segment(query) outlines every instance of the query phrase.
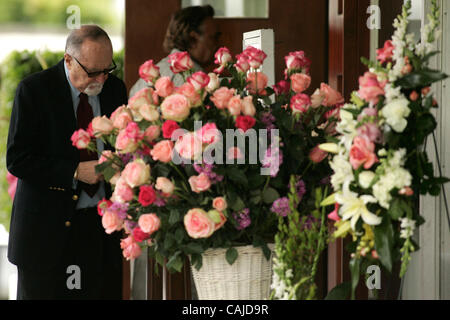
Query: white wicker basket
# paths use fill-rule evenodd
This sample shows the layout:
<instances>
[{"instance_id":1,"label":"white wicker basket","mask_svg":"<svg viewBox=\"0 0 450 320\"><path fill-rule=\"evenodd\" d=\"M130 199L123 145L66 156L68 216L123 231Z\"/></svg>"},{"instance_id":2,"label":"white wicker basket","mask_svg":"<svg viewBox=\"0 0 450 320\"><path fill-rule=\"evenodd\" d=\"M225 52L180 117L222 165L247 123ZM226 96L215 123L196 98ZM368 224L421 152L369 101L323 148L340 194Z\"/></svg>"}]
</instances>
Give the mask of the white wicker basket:
<instances>
[{"instance_id":1,"label":"white wicker basket","mask_svg":"<svg viewBox=\"0 0 450 320\"><path fill-rule=\"evenodd\" d=\"M269 244L268 246L272 253L272 257L267 261L260 247L256 248L251 245L247 246L235 247L239 254L235 262L231 265L226 261L225 254L227 249L209 249L203 253L203 262L202 267L199 271L191 265L192 273L199 300L263 300L269 298L272 275L272 259L274 248L274 244Z\"/></svg>"}]
</instances>

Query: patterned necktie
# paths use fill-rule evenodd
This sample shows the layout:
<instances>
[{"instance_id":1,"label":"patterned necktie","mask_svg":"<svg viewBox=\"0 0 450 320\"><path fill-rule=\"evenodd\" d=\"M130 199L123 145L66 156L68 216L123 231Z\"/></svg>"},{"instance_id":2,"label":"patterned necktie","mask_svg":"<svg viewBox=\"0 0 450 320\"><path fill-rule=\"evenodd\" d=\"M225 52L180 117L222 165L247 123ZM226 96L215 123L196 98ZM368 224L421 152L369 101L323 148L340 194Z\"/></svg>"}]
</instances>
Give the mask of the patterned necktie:
<instances>
[{"instance_id":1,"label":"patterned necktie","mask_svg":"<svg viewBox=\"0 0 450 320\"><path fill-rule=\"evenodd\" d=\"M84 93L80 93L79 97L80 99L79 104L77 110L77 122L78 128L84 129L86 130L93 118L93 113L92 108L88 101L88 96ZM99 187L99 183L92 185L79 181L82 190L83 190L92 198L96 193ZM98 159L97 153L88 151L87 149L81 149L80 152L80 162L94 160Z\"/></svg>"}]
</instances>

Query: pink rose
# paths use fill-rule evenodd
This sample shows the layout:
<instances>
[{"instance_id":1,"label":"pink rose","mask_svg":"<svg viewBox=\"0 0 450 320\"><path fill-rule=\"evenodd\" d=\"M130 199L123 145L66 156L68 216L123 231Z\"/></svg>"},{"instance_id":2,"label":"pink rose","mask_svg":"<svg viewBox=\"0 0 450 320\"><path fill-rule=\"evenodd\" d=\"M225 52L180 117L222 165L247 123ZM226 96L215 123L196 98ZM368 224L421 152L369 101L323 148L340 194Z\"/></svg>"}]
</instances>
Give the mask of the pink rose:
<instances>
[{"instance_id":1,"label":"pink rose","mask_svg":"<svg viewBox=\"0 0 450 320\"><path fill-rule=\"evenodd\" d=\"M144 119L148 121L153 122L158 120L160 115L155 106L151 105L141 105L139 109L139 113L143 118Z\"/></svg>"},{"instance_id":2,"label":"pink rose","mask_svg":"<svg viewBox=\"0 0 450 320\"><path fill-rule=\"evenodd\" d=\"M292 90L296 93L300 93L304 91L310 86L311 82L311 77L305 74L299 73L295 73L290 76Z\"/></svg>"},{"instance_id":3,"label":"pink rose","mask_svg":"<svg viewBox=\"0 0 450 320\"><path fill-rule=\"evenodd\" d=\"M230 147L227 152L227 159L231 160L238 159L242 159L243 157L242 153L239 147Z\"/></svg>"},{"instance_id":4,"label":"pink rose","mask_svg":"<svg viewBox=\"0 0 450 320\"><path fill-rule=\"evenodd\" d=\"M137 159L127 164L122 172L122 177L126 182L132 188L145 184L149 181L150 177L150 166L141 159Z\"/></svg>"},{"instance_id":5,"label":"pink rose","mask_svg":"<svg viewBox=\"0 0 450 320\"><path fill-rule=\"evenodd\" d=\"M248 57L248 61L251 68L256 69L258 69L263 63L267 55L261 50L251 46L250 46L245 49L243 53Z\"/></svg>"},{"instance_id":6,"label":"pink rose","mask_svg":"<svg viewBox=\"0 0 450 320\"><path fill-rule=\"evenodd\" d=\"M198 71L191 75L187 80L188 84L189 83L198 91L207 87L209 83L210 79L210 77L205 73L201 71Z\"/></svg>"},{"instance_id":7,"label":"pink rose","mask_svg":"<svg viewBox=\"0 0 450 320\"><path fill-rule=\"evenodd\" d=\"M190 112L189 101L184 95L180 94L173 94L165 99L162 103L161 106L162 117L167 120L173 120L178 122L182 122L184 120L188 117Z\"/></svg>"},{"instance_id":8,"label":"pink rose","mask_svg":"<svg viewBox=\"0 0 450 320\"><path fill-rule=\"evenodd\" d=\"M247 96L242 99L242 103L241 110L244 115L254 117L256 113L256 109L253 103L253 97L251 96Z\"/></svg>"},{"instance_id":9,"label":"pink rose","mask_svg":"<svg viewBox=\"0 0 450 320\"><path fill-rule=\"evenodd\" d=\"M377 56L377 60L381 62L382 64L388 62L392 61L393 55L394 50L395 48L391 40L387 40L384 44L384 47L376 50Z\"/></svg>"},{"instance_id":10,"label":"pink rose","mask_svg":"<svg viewBox=\"0 0 450 320\"><path fill-rule=\"evenodd\" d=\"M114 202L124 203L132 200L134 195L133 192L132 188L128 185L124 178L121 176L117 181L111 199Z\"/></svg>"},{"instance_id":11,"label":"pink rose","mask_svg":"<svg viewBox=\"0 0 450 320\"><path fill-rule=\"evenodd\" d=\"M151 142L160 136L160 127L157 125L151 125L146 129L144 133L144 140L150 143Z\"/></svg>"},{"instance_id":12,"label":"pink rose","mask_svg":"<svg viewBox=\"0 0 450 320\"><path fill-rule=\"evenodd\" d=\"M261 72L250 72L247 76L247 88L251 94L265 95L266 93L265 89L267 85L268 81L268 76Z\"/></svg>"},{"instance_id":13,"label":"pink rose","mask_svg":"<svg viewBox=\"0 0 450 320\"><path fill-rule=\"evenodd\" d=\"M218 109L223 109L227 108L230 99L234 96L235 92L235 89L229 89L225 87L221 87L215 91L213 95L210 99L215 104Z\"/></svg>"},{"instance_id":14,"label":"pink rose","mask_svg":"<svg viewBox=\"0 0 450 320\"><path fill-rule=\"evenodd\" d=\"M311 100L311 105L313 108L317 108L322 105L323 102L325 98L325 94L319 89L315 89L317 90L312 94L310 98Z\"/></svg>"},{"instance_id":15,"label":"pink rose","mask_svg":"<svg viewBox=\"0 0 450 320\"><path fill-rule=\"evenodd\" d=\"M198 138L205 144L211 144L217 142L221 139L221 133L217 128L216 124L214 123L207 123L199 130L195 132Z\"/></svg>"},{"instance_id":16,"label":"pink rose","mask_svg":"<svg viewBox=\"0 0 450 320\"><path fill-rule=\"evenodd\" d=\"M295 70L301 70L306 73L309 73L309 69L311 64L311 61L307 58L306 57L304 51L297 51L293 52L290 52L288 56L285 56L286 67L288 71Z\"/></svg>"},{"instance_id":17,"label":"pink rose","mask_svg":"<svg viewBox=\"0 0 450 320\"><path fill-rule=\"evenodd\" d=\"M238 116L236 119L235 126L240 129L244 131L242 132L246 132L246 131L254 126L256 122L256 119L250 116Z\"/></svg>"},{"instance_id":18,"label":"pink rose","mask_svg":"<svg viewBox=\"0 0 450 320\"><path fill-rule=\"evenodd\" d=\"M219 82L219 78L217 74L215 73L208 73L209 80L208 84L206 88L207 91L211 93L212 92L218 88L220 84Z\"/></svg>"},{"instance_id":19,"label":"pink rose","mask_svg":"<svg viewBox=\"0 0 450 320\"><path fill-rule=\"evenodd\" d=\"M175 87L173 83L170 78L171 77L166 76L158 79L155 84L156 93L160 96L163 97L167 97L173 93Z\"/></svg>"},{"instance_id":20,"label":"pink rose","mask_svg":"<svg viewBox=\"0 0 450 320\"><path fill-rule=\"evenodd\" d=\"M195 132L189 132L179 137L175 144L174 148L179 155L183 158L188 159L195 159L199 158L202 154L203 150L202 141Z\"/></svg>"},{"instance_id":21,"label":"pink rose","mask_svg":"<svg viewBox=\"0 0 450 320\"><path fill-rule=\"evenodd\" d=\"M151 213L149 214L143 214L139 217L138 222L138 224L142 231L149 234L152 234L157 231L160 227L161 223L159 218L155 213Z\"/></svg>"},{"instance_id":22,"label":"pink rose","mask_svg":"<svg viewBox=\"0 0 450 320\"><path fill-rule=\"evenodd\" d=\"M175 188L174 184L168 178L162 177L158 177L156 180L155 188L163 193L164 196L171 196Z\"/></svg>"},{"instance_id":23,"label":"pink rose","mask_svg":"<svg viewBox=\"0 0 450 320\"><path fill-rule=\"evenodd\" d=\"M272 86L276 95L278 96L282 94L288 94L290 90L290 86L289 82L285 80L281 80L276 84Z\"/></svg>"},{"instance_id":24,"label":"pink rose","mask_svg":"<svg viewBox=\"0 0 450 320\"><path fill-rule=\"evenodd\" d=\"M344 99L340 93L332 88L328 85L324 83L321 83L320 91L324 98L321 103L325 106L329 107L338 104L344 103Z\"/></svg>"},{"instance_id":25,"label":"pink rose","mask_svg":"<svg viewBox=\"0 0 450 320\"><path fill-rule=\"evenodd\" d=\"M148 60L142 64L139 69L139 73L140 77L141 78L148 83L153 83L154 79L155 79L160 76L159 67L154 64L152 60Z\"/></svg>"},{"instance_id":26,"label":"pink rose","mask_svg":"<svg viewBox=\"0 0 450 320\"><path fill-rule=\"evenodd\" d=\"M382 134L380 129L377 123L378 122L377 115L378 117L378 112L376 108L365 108L362 113L358 117L358 121L361 122L367 117L370 117L369 121L365 121L362 125L357 128L358 135L363 136L372 142L379 143L381 142ZM373 120L370 119L373 118Z\"/></svg>"},{"instance_id":27,"label":"pink rose","mask_svg":"<svg viewBox=\"0 0 450 320\"><path fill-rule=\"evenodd\" d=\"M370 103L377 104L379 100L379 96L384 94L384 85L379 83L376 74L370 72L366 72L363 76L359 78L359 89L358 93L360 97Z\"/></svg>"},{"instance_id":28,"label":"pink rose","mask_svg":"<svg viewBox=\"0 0 450 320\"><path fill-rule=\"evenodd\" d=\"M134 239L131 235L125 239L122 239L120 245L123 250L123 255L126 259L127 260L134 259L140 256L142 252L142 250L139 245Z\"/></svg>"},{"instance_id":29,"label":"pink rose","mask_svg":"<svg viewBox=\"0 0 450 320\"><path fill-rule=\"evenodd\" d=\"M242 102L239 95L235 95L237 96L234 96L229 100L227 108L231 115L236 116L237 116L241 114Z\"/></svg>"},{"instance_id":30,"label":"pink rose","mask_svg":"<svg viewBox=\"0 0 450 320\"><path fill-rule=\"evenodd\" d=\"M102 135L106 135L111 133L114 127L112 121L108 119L105 115L101 117L100 116L96 117L93 118L92 122L92 126L95 138L96 137L101 137Z\"/></svg>"},{"instance_id":31,"label":"pink rose","mask_svg":"<svg viewBox=\"0 0 450 320\"><path fill-rule=\"evenodd\" d=\"M205 173L201 173L200 175L196 176L191 176L188 181L193 192L198 193L206 191L210 188L211 184L211 182L209 178Z\"/></svg>"},{"instance_id":32,"label":"pink rose","mask_svg":"<svg viewBox=\"0 0 450 320\"><path fill-rule=\"evenodd\" d=\"M232 57L228 48L224 47L223 47L219 49L218 50L215 54L215 59L214 63L219 65L224 66L228 63L232 61Z\"/></svg>"},{"instance_id":33,"label":"pink rose","mask_svg":"<svg viewBox=\"0 0 450 320\"><path fill-rule=\"evenodd\" d=\"M119 218L119 217L116 212L112 211L107 208L104 212L102 216L102 225L104 228L106 233L111 234L112 232L121 230L123 226L123 220Z\"/></svg>"},{"instance_id":34,"label":"pink rose","mask_svg":"<svg viewBox=\"0 0 450 320\"><path fill-rule=\"evenodd\" d=\"M315 163L319 163L323 161L327 156L328 154L327 152L320 149L318 145L317 145L310 151L309 156L310 160Z\"/></svg>"},{"instance_id":35,"label":"pink rose","mask_svg":"<svg viewBox=\"0 0 450 320\"><path fill-rule=\"evenodd\" d=\"M306 112L311 105L311 101L309 96L305 94L302 93L298 93L291 98L290 104L293 114Z\"/></svg>"},{"instance_id":36,"label":"pink rose","mask_svg":"<svg viewBox=\"0 0 450 320\"><path fill-rule=\"evenodd\" d=\"M133 121L132 115L129 109L124 105L116 109L112 114L110 118L110 119L113 123L114 127L120 130L121 129L125 129L129 122Z\"/></svg>"},{"instance_id":37,"label":"pink rose","mask_svg":"<svg viewBox=\"0 0 450 320\"><path fill-rule=\"evenodd\" d=\"M98 164L100 164L102 163L110 160L113 159L113 154L111 150L104 150L101 154L101 155L98 161Z\"/></svg>"},{"instance_id":38,"label":"pink rose","mask_svg":"<svg viewBox=\"0 0 450 320\"><path fill-rule=\"evenodd\" d=\"M237 62L236 60L235 66L236 70L241 73L248 73L246 72L250 69L249 58L245 53L243 53L236 55Z\"/></svg>"},{"instance_id":39,"label":"pink rose","mask_svg":"<svg viewBox=\"0 0 450 320\"><path fill-rule=\"evenodd\" d=\"M202 101L201 97L199 93L192 84L191 84L187 82L182 85L176 89L176 93L184 95L188 100L190 105L190 107L196 107L201 105Z\"/></svg>"},{"instance_id":40,"label":"pink rose","mask_svg":"<svg viewBox=\"0 0 450 320\"><path fill-rule=\"evenodd\" d=\"M78 149L86 149L90 142L91 138L88 132L82 129L78 129L80 130L75 131L71 137L72 145L76 147Z\"/></svg>"},{"instance_id":41,"label":"pink rose","mask_svg":"<svg viewBox=\"0 0 450 320\"><path fill-rule=\"evenodd\" d=\"M176 121L171 120L167 120L162 124L163 137L167 139L171 139L172 135L174 131L180 128Z\"/></svg>"},{"instance_id":42,"label":"pink rose","mask_svg":"<svg viewBox=\"0 0 450 320\"><path fill-rule=\"evenodd\" d=\"M150 238L150 236L149 234L142 231L140 227L135 227L132 232L132 236L136 242L141 242Z\"/></svg>"},{"instance_id":43,"label":"pink rose","mask_svg":"<svg viewBox=\"0 0 450 320\"><path fill-rule=\"evenodd\" d=\"M224 197L217 197L213 199L213 203L212 204L213 208L219 211L223 211L227 209L227 203Z\"/></svg>"},{"instance_id":44,"label":"pink rose","mask_svg":"<svg viewBox=\"0 0 450 320\"><path fill-rule=\"evenodd\" d=\"M206 238L210 237L213 233L215 228L215 224L205 211L199 208L195 208L188 211L184 218L184 225L187 232L190 237L195 239L202 238Z\"/></svg>"},{"instance_id":45,"label":"pink rose","mask_svg":"<svg viewBox=\"0 0 450 320\"><path fill-rule=\"evenodd\" d=\"M182 72L187 71L193 68L193 62L188 53L189 52L177 52L173 53L168 56L168 61L170 65L170 68L173 73L178 73Z\"/></svg>"},{"instance_id":46,"label":"pink rose","mask_svg":"<svg viewBox=\"0 0 450 320\"><path fill-rule=\"evenodd\" d=\"M354 170L357 170L363 163L365 169L370 169L374 163L378 162L378 159L374 153L375 149L375 145L366 138L365 137L357 136L354 140L352 146L350 150L350 162Z\"/></svg>"},{"instance_id":47,"label":"pink rose","mask_svg":"<svg viewBox=\"0 0 450 320\"><path fill-rule=\"evenodd\" d=\"M150 153L154 161L160 161L164 163L166 163L170 162L172 158L172 154L174 145L173 141L169 140L163 140L154 145L154 146Z\"/></svg>"}]
</instances>

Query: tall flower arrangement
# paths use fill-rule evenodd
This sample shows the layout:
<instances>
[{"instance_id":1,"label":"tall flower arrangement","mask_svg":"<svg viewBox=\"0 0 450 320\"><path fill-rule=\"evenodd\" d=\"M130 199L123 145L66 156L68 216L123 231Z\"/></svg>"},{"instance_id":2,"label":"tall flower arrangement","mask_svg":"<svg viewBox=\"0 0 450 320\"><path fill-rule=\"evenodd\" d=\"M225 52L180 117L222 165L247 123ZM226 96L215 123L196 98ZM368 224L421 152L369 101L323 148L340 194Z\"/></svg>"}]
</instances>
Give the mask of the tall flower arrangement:
<instances>
[{"instance_id":1,"label":"tall flower arrangement","mask_svg":"<svg viewBox=\"0 0 450 320\"><path fill-rule=\"evenodd\" d=\"M172 71L183 75L185 82L177 88L169 77L161 77L157 66L150 59L140 67L139 74L150 85L130 98L127 105L121 106L109 117L95 117L89 128L76 131L72 136L73 146L95 150L94 138L100 139L114 147L115 151L103 151L96 170L114 187L112 197L101 201L97 206L106 233L123 231L126 235L121 244L124 256L129 260L140 256L143 246L148 246L150 254L157 263L165 264L170 271L180 271L187 255L195 267L200 268L202 264L202 253L209 248L226 248L226 259L231 265L238 256L236 246L249 244L261 248L268 259L271 255L267 243L274 242L279 218L286 215L286 199L291 175L296 175L296 183L306 202L310 189L309 183L317 178L312 175L305 176L306 171L319 172L327 153L313 147L325 141L324 133L332 129L333 110L343 98L324 83L312 97L303 93L312 82L307 72L310 62L301 51L291 53L287 58L286 80L271 88L267 86L267 76L259 70L266 56L264 52L250 46L234 58L227 48L220 48L215 56L218 67L212 73L192 72L192 61L186 51L168 56ZM231 77L221 78L226 69ZM276 103L272 104L271 94L276 95Z\"/></svg>"},{"instance_id":2,"label":"tall flower arrangement","mask_svg":"<svg viewBox=\"0 0 450 320\"><path fill-rule=\"evenodd\" d=\"M440 186L449 180L442 177L435 177L432 166L423 147L427 137L436 129L436 121L431 110L438 107L430 89L431 84L447 77L438 70L429 70L428 61L436 53L433 49L433 42L438 36L439 9L436 1L433 0L429 22L422 31L422 40L416 45L413 34L407 34L408 18L411 7L410 0L405 4L401 15L394 21L395 30L392 40L386 41L383 48L377 50L377 61L362 60L368 65L369 69L359 80L359 90L352 94L351 103L345 104L340 111L340 119L336 128L340 135L337 144L328 144L320 147L325 150L332 151L336 154L330 162L333 173L331 180L335 193L323 205L334 202L337 210L328 216L335 221L335 238L351 235L351 256L350 267L352 275L352 290L353 296L361 273L365 273L367 265L378 264L391 273L394 265L398 260L401 264L400 277L404 275L411 257L410 253L418 249L412 238L415 228L423 222L416 205L420 194L439 195Z\"/></svg>"}]
</instances>

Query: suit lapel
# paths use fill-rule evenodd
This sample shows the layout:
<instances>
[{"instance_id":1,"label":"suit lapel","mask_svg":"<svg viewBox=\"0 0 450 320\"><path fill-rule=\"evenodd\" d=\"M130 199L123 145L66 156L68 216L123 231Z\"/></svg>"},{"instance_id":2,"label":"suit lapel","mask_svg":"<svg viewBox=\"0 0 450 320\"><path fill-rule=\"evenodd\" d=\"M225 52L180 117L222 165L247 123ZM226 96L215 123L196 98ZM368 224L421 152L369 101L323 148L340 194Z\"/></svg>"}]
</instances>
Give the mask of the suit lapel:
<instances>
[{"instance_id":1,"label":"suit lapel","mask_svg":"<svg viewBox=\"0 0 450 320\"><path fill-rule=\"evenodd\" d=\"M69 131L72 132L76 131L77 125L76 118L74 112L72 97L69 84L66 77L64 67L64 59L57 64L57 80L55 83L55 98L62 107L60 111L61 119L67 126Z\"/></svg>"}]
</instances>

